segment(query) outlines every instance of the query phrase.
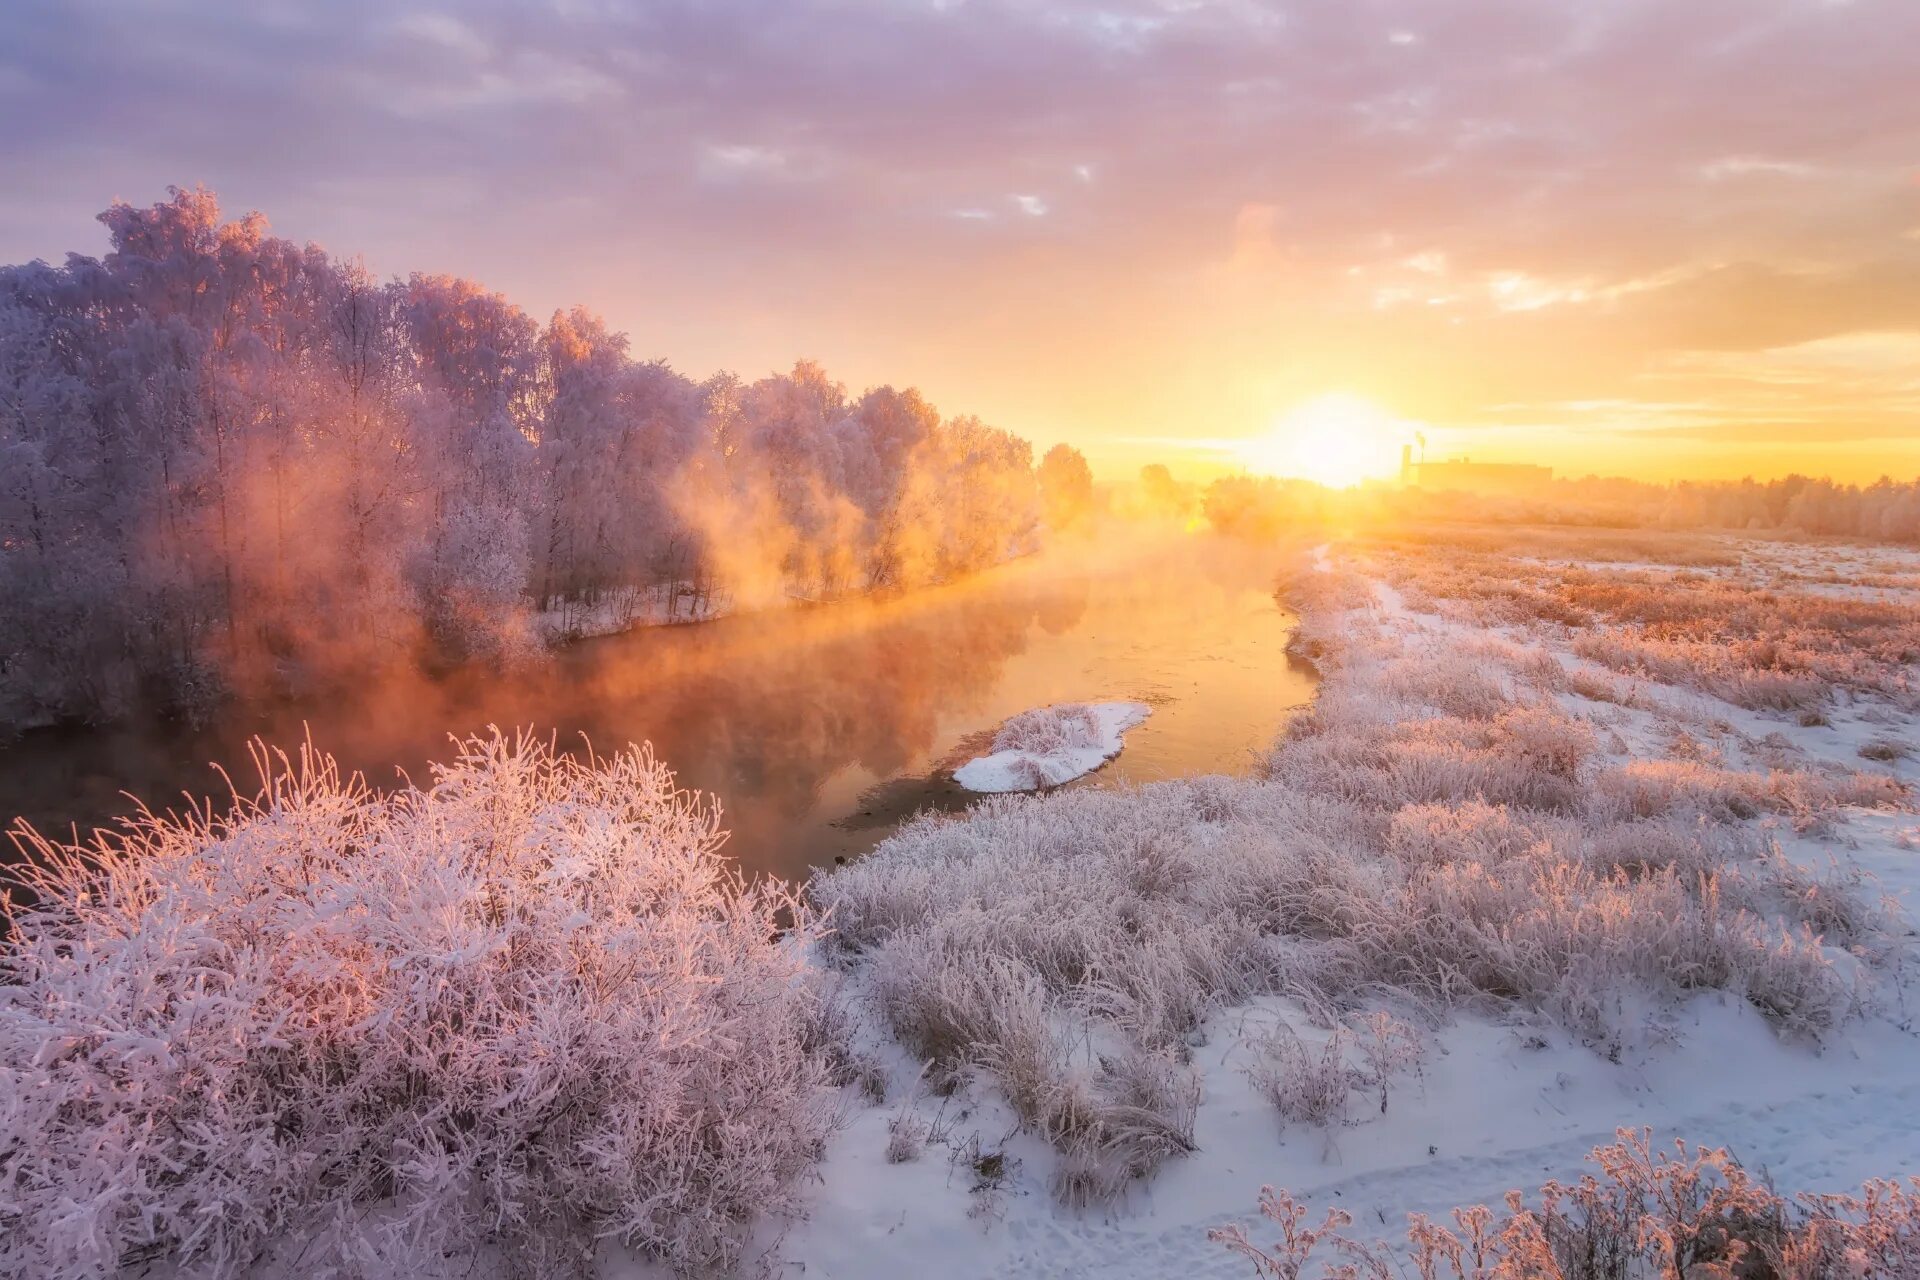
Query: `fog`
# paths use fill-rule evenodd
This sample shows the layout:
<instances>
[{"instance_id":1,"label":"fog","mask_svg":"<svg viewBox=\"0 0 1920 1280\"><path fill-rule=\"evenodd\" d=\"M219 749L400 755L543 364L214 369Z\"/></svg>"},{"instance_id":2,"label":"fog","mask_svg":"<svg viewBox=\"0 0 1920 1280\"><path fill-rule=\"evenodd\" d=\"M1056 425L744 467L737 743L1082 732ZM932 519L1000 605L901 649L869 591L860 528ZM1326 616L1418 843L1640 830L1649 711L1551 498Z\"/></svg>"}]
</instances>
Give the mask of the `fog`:
<instances>
[{"instance_id":1,"label":"fog","mask_svg":"<svg viewBox=\"0 0 1920 1280\"><path fill-rule=\"evenodd\" d=\"M386 666L352 696L234 701L200 729L149 718L98 729L37 732L0 754L0 820L20 816L47 830L101 823L132 808L127 791L157 808L227 791L213 763L232 768L243 791L249 738L289 747L307 737L379 786L406 775L424 783L429 762L445 756L448 736L496 724L553 733L563 750L649 742L686 785L718 795L731 836L726 850L749 870L793 877L866 849L914 810L959 808L974 799L946 776L1007 716L1064 699L1139 698L1157 709L1113 764L1079 786L1209 772L1244 772L1311 687L1309 675L1286 664L1286 617L1272 597L1270 556L1214 536L1171 534L1074 542L943 587L819 606L784 607L692 625L647 628L564 647L547 661L506 670L470 666L439 675Z\"/></svg>"},{"instance_id":2,"label":"fog","mask_svg":"<svg viewBox=\"0 0 1920 1280\"><path fill-rule=\"evenodd\" d=\"M353 260L270 235L260 214L230 218L199 188L144 208L118 202L103 214L109 254L0 271L0 450L0 738L0 815L55 830L106 822L140 800L162 808L229 790L216 766L239 767L253 738L284 748L309 740L379 786L424 773L455 733L525 726L569 749L650 741L686 784L720 796L743 865L790 875L862 848L914 809L965 804L945 771L1004 718L1051 701L1134 696L1161 707L1110 778L1244 768L1305 687L1285 670L1266 557L1186 535L1198 500L1171 487L1137 512L1103 516L1085 458L1059 445L1037 462L1029 442L889 385L852 392L810 361L753 381L722 373L699 383L630 352L626 338L579 308L540 322L472 280L419 275L379 282Z\"/></svg>"},{"instance_id":3,"label":"fog","mask_svg":"<svg viewBox=\"0 0 1920 1280\"><path fill-rule=\"evenodd\" d=\"M147 209L118 203L101 215L113 244L107 256L0 268L0 732L153 712L198 719L230 697L358 695L379 670L532 664L553 641L655 619L680 619L950 581L1036 548L1043 486L1028 442L964 414L945 416L912 389L849 390L809 360L753 381L723 373L699 382L630 352L626 337L579 308L555 313L545 325L474 281L425 274L379 282L354 261L270 235L260 214L225 221L212 192L178 191Z\"/></svg>"}]
</instances>

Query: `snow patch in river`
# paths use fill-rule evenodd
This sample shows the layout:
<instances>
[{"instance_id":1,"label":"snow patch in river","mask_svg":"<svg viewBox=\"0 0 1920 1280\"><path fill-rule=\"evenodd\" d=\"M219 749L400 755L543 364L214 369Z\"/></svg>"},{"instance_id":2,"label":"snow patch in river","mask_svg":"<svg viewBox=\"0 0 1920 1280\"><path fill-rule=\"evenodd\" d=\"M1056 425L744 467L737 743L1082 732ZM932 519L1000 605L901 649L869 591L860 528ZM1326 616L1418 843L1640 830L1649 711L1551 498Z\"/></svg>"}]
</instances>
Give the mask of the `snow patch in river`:
<instances>
[{"instance_id":1,"label":"snow patch in river","mask_svg":"<svg viewBox=\"0 0 1920 1280\"><path fill-rule=\"evenodd\" d=\"M1059 785L1095 770L1122 750L1124 733L1144 721L1152 710L1147 704L1129 701L1092 703L1064 703L1026 711L1006 721L993 738L991 754L972 759L955 771L954 780L971 791L992 793L1032 790Z\"/></svg>"}]
</instances>

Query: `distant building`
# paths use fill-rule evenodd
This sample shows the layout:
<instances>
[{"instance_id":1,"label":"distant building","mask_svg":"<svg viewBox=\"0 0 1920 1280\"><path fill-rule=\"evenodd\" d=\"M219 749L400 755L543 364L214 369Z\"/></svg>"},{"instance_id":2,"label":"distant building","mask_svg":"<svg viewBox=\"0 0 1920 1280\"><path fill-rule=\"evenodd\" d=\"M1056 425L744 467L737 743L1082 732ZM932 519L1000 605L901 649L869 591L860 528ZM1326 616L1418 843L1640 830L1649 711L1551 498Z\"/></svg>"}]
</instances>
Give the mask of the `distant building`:
<instances>
[{"instance_id":1,"label":"distant building","mask_svg":"<svg viewBox=\"0 0 1920 1280\"><path fill-rule=\"evenodd\" d=\"M1434 490L1501 495L1525 495L1536 491L1553 478L1551 467L1533 464L1476 462L1464 457L1437 462L1415 461L1411 445L1402 448L1400 479L1402 486Z\"/></svg>"}]
</instances>

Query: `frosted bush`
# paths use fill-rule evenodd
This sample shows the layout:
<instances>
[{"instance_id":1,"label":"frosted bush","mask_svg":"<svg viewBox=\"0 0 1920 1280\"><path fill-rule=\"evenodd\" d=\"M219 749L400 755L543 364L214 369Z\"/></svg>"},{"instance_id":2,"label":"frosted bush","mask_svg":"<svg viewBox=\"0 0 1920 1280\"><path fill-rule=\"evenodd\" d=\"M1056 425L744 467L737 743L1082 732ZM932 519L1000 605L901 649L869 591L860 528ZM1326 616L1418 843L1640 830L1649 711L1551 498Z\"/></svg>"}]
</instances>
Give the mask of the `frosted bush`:
<instances>
[{"instance_id":1,"label":"frosted bush","mask_svg":"<svg viewBox=\"0 0 1920 1280\"><path fill-rule=\"evenodd\" d=\"M104 1276L133 1261L168 1257L212 1276L238 1273L271 1241L309 1242L305 1265L465 1251L485 1242L534 1260L617 1238L683 1269L732 1263L754 1216L792 1209L795 1180L814 1162L832 1121L819 1003L801 952L819 934L811 913L777 884L749 886L718 856L718 808L681 791L644 748L584 762L499 733L463 741L427 789L378 795L309 748L293 761L260 753L264 790L225 816L146 817L84 850L27 837L41 870L23 873L39 904L14 916L0 1007L0 1273L57 1277Z\"/></svg>"},{"instance_id":2,"label":"frosted bush","mask_svg":"<svg viewBox=\"0 0 1920 1280\"><path fill-rule=\"evenodd\" d=\"M992 751L1020 751L1042 755L1098 746L1101 738L1100 726L1092 708L1084 704L1062 704L1023 712L1007 720L996 733L992 743Z\"/></svg>"},{"instance_id":3,"label":"frosted bush","mask_svg":"<svg viewBox=\"0 0 1920 1280\"><path fill-rule=\"evenodd\" d=\"M1393 1078L1405 1072L1419 1070L1425 1061L1425 1042L1419 1030L1384 1010L1376 1010L1357 1022L1355 1033L1360 1053L1367 1066L1365 1080L1377 1093L1382 1115L1387 1112Z\"/></svg>"},{"instance_id":4,"label":"frosted bush","mask_svg":"<svg viewBox=\"0 0 1920 1280\"><path fill-rule=\"evenodd\" d=\"M1592 779L1590 807L1597 816L1616 821L1695 816L1725 825L1772 812L1807 818L1839 806L1896 807L1905 802L1906 790L1896 778L1868 772L1813 772L1777 769L1761 774L1732 770L1696 760L1634 760L1602 770Z\"/></svg>"},{"instance_id":5,"label":"frosted bush","mask_svg":"<svg viewBox=\"0 0 1920 1280\"><path fill-rule=\"evenodd\" d=\"M1065 1070L1069 1045L1056 1027L1043 981L1016 957L962 949L949 932L904 944L889 955L891 963L879 972L878 999L892 1030L907 1046L949 1078L973 1065L990 1069L999 1077L1017 1114L1031 1124L1047 1115L1052 1092Z\"/></svg>"},{"instance_id":6,"label":"frosted bush","mask_svg":"<svg viewBox=\"0 0 1920 1280\"><path fill-rule=\"evenodd\" d=\"M1118 1199L1135 1180L1149 1175L1166 1159L1194 1151L1194 1130L1201 1093L1199 1076L1168 1053L1132 1050L1115 1057L1103 1058L1091 1082L1076 1080L1059 1094L1039 1130L1060 1152L1053 1183L1056 1196L1067 1204L1081 1206Z\"/></svg>"},{"instance_id":7,"label":"frosted bush","mask_svg":"<svg viewBox=\"0 0 1920 1280\"><path fill-rule=\"evenodd\" d=\"M1309 1047L1294 1029L1283 1024L1250 1035L1244 1042L1252 1058L1243 1070L1258 1092L1273 1106L1283 1126L1291 1122L1323 1128L1345 1120L1349 1096L1357 1080L1347 1061L1348 1033L1338 1028L1321 1044Z\"/></svg>"},{"instance_id":8,"label":"frosted bush","mask_svg":"<svg viewBox=\"0 0 1920 1280\"><path fill-rule=\"evenodd\" d=\"M1097 704L1067 703L1033 709L1011 718L996 732L989 755L972 759L954 771L954 780L970 790L987 793L1036 790L1061 784L1092 771L1122 750L1125 732L1152 713L1148 705L1136 702L1106 702Z\"/></svg>"},{"instance_id":9,"label":"frosted bush","mask_svg":"<svg viewBox=\"0 0 1920 1280\"><path fill-rule=\"evenodd\" d=\"M1483 660L1459 651L1400 654L1385 661L1374 678L1375 687L1390 696L1429 706L1445 714L1469 720L1490 720L1502 713L1513 701L1506 687Z\"/></svg>"},{"instance_id":10,"label":"frosted bush","mask_svg":"<svg viewBox=\"0 0 1920 1280\"><path fill-rule=\"evenodd\" d=\"M1889 764L1908 759L1913 753L1912 747L1904 740L1892 737L1879 737L1862 744L1858 749L1857 753L1861 758Z\"/></svg>"},{"instance_id":11,"label":"frosted bush","mask_svg":"<svg viewBox=\"0 0 1920 1280\"><path fill-rule=\"evenodd\" d=\"M1897 923L1890 903L1871 901L1866 894L1867 878L1857 867L1832 859L1824 870L1817 871L1791 861L1774 846L1765 856L1770 890L1781 900L1783 913L1833 944L1853 949L1875 950L1897 931Z\"/></svg>"},{"instance_id":12,"label":"frosted bush","mask_svg":"<svg viewBox=\"0 0 1920 1280\"><path fill-rule=\"evenodd\" d=\"M1519 812L1470 798L1454 806L1432 803L1410 804L1393 813L1386 837L1386 849L1398 860L1408 865L1441 864L1457 861L1496 862L1523 857L1543 841L1566 840L1571 834L1567 827L1528 819Z\"/></svg>"},{"instance_id":13,"label":"frosted bush","mask_svg":"<svg viewBox=\"0 0 1920 1280\"><path fill-rule=\"evenodd\" d=\"M1615 1142L1593 1150L1588 1159L1598 1167L1573 1185L1547 1182L1532 1203L1518 1190L1508 1192L1501 1211L1482 1205L1453 1210L1451 1227L1411 1213L1403 1247L1347 1236L1353 1217L1333 1208L1314 1226L1305 1205L1285 1190L1261 1188L1259 1211L1279 1232L1272 1244L1257 1244L1238 1223L1210 1231L1208 1237L1249 1260L1256 1275L1274 1280L1408 1277L1412 1280L1588 1280L1598 1277L1778 1277L1782 1280L1902 1280L1920 1273L1920 1178L1871 1180L1859 1194L1805 1195L1789 1201L1746 1170L1725 1151L1676 1143L1671 1153L1653 1146L1651 1131L1618 1130Z\"/></svg>"},{"instance_id":14,"label":"frosted bush","mask_svg":"<svg viewBox=\"0 0 1920 1280\"><path fill-rule=\"evenodd\" d=\"M899 1164L916 1160L922 1152L929 1134L930 1123L907 1106L888 1120L888 1140L884 1156L889 1164Z\"/></svg>"}]
</instances>

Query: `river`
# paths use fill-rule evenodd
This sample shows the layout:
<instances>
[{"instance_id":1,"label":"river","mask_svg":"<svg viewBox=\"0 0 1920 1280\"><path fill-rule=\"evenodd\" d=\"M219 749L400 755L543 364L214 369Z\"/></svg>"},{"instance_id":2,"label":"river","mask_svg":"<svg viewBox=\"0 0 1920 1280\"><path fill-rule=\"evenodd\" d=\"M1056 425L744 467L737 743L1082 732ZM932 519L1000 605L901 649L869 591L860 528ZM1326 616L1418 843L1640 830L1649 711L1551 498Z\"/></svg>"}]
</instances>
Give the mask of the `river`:
<instances>
[{"instance_id":1,"label":"river","mask_svg":"<svg viewBox=\"0 0 1920 1280\"><path fill-rule=\"evenodd\" d=\"M126 791L162 809L193 796L227 792L211 762L225 763L244 786L250 737L291 747L304 735L379 785L406 774L421 781L454 732L533 725L570 748L586 737L602 750L648 740L686 785L720 796L732 834L726 849L748 870L794 877L867 849L918 808L958 809L974 799L948 777L1011 714L1064 700L1140 699L1156 708L1113 763L1071 786L1101 786L1207 773L1243 773L1313 689L1311 673L1289 663L1283 648L1290 620L1272 598L1270 559L1199 534L1117 551L1110 547L1055 551L951 585L899 597L775 611L581 641L531 670L446 677L380 676L353 697L311 704L237 705L199 730L153 724L33 733L0 752L0 824L22 815L47 832L98 825L132 809Z\"/></svg>"}]
</instances>

